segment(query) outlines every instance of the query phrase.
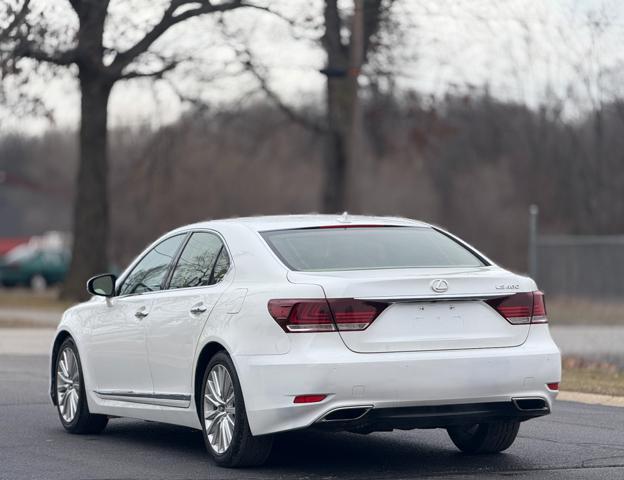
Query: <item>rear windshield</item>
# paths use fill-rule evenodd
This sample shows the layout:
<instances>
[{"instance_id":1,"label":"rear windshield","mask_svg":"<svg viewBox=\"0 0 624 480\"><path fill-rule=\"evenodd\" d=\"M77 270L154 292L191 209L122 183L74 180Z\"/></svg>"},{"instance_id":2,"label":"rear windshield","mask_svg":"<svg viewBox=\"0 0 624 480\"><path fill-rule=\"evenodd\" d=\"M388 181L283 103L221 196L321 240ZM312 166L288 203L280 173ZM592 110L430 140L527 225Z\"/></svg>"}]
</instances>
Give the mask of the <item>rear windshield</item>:
<instances>
[{"instance_id":1,"label":"rear windshield","mask_svg":"<svg viewBox=\"0 0 624 480\"><path fill-rule=\"evenodd\" d=\"M472 267L485 265L481 259L451 238L430 227L370 227L352 228L318 228L266 231L261 234L271 248L287 267L296 271L321 271L344 270L427 267Z\"/></svg>"}]
</instances>

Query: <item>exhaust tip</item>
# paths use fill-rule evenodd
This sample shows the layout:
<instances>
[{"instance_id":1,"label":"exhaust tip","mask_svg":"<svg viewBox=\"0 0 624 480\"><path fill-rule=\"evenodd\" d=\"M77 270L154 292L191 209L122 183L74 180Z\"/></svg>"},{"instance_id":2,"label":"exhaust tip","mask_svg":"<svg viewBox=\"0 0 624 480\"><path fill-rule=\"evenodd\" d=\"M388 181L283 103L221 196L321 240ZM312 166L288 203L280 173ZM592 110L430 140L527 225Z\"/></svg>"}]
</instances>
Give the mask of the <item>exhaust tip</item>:
<instances>
[{"instance_id":1,"label":"exhaust tip","mask_svg":"<svg viewBox=\"0 0 624 480\"><path fill-rule=\"evenodd\" d=\"M511 400L515 406L517 410L529 412L530 411L544 411L549 409L548 404L545 399L541 398L515 398Z\"/></svg>"},{"instance_id":2,"label":"exhaust tip","mask_svg":"<svg viewBox=\"0 0 624 480\"><path fill-rule=\"evenodd\" d=\"M325 415L321 418L320 422L336 422L353 421L358 420L362 418L371 410L372 406L357 406L355 407L348 407L338 408L331 411Z\"/></svg>"}]
</instances>

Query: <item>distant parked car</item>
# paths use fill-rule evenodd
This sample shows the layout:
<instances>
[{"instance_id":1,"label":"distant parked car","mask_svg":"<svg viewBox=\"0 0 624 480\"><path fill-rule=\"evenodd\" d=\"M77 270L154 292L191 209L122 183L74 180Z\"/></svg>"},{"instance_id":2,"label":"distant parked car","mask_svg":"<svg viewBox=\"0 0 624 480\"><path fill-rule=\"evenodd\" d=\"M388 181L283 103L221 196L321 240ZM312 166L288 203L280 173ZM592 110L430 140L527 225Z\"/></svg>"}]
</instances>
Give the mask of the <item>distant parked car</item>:
<instances>
[{"instance_id":1,"label":"distant parked car","mask_svg":"<svg viewBox=\"0 0 624 480\"><path fill-rule=\"evenodd\" d=\"M70 254L65 248L48 248L30 244L25 244L17 246L0 259L0 282L4 287L26 286L36 290L43 290L49 286L63 281L68 270Z\"/></svg>"}]
</instances>

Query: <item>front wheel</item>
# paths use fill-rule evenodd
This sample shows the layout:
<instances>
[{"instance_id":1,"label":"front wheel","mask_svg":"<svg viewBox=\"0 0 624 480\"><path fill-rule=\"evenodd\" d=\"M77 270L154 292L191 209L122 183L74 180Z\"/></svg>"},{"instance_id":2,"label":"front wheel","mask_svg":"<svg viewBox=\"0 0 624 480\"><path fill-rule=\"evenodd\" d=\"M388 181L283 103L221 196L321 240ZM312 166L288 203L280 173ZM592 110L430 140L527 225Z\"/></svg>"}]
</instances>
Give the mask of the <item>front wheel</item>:
<instances>
[{"instance_id":1,"label":"front wheel","mask_svg":"<svg viewBox=\"0 0 624 480\"><path fill-rule=\"evenodd\" d=\"M484 423L473 425L451 427L447 429L449 435L454 444L463 452L472 454L497 453L505 450L511 446L516 439L519 429L520 423L516 421L497 421L499 422Z\"/></svg>"},{"instance_id":2,"label":"front wheel","mask_svg":"<svg viewBox=\"0 0 624 480\"><path fill-rule=\"evenodd\" d=\"M204 373L202 387L202 397L200 401L200 410L203 434L207 449L218 465L231 468L263 465L269 455L272 447L273 440L272 436L252 436L248 422L243 397L237 374L231 359L225 352L219 352L210 361Z\"/></svg>"},{"instance_id":3,"label":"front wheel","mask_svg":"<svg viewBox=\"0 0 624 480\"><path fill-rule=\"evenodd\" d=\"M56 401L59 417L63 426L68 432L78 434L99 433L107 426L108 416L91 414L88 408L79 354L74 341L69 337L62 344L56 359L55 370Z\"/></svg>"}]
</instances>

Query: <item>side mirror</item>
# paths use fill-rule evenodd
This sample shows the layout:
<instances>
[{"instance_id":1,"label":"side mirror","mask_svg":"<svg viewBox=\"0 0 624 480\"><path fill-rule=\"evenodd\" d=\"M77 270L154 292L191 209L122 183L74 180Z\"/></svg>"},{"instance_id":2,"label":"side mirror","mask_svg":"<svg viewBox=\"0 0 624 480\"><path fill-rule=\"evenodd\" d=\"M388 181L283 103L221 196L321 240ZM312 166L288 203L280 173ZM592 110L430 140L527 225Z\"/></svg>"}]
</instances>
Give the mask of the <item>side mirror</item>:
<instances>
[{"instance_id":1,"label":"side mirror","mask_svg":"<svg viewBox=\"0 0 624 480\"><path fill-rule=\"evenodd\" d=\"M111 297L115 296L115 288L116 276L112 274L101 274L93 277L88 280L87 285L87 290L90 294L94 295L107 297Z\"/></svg>"}]
</instances>

